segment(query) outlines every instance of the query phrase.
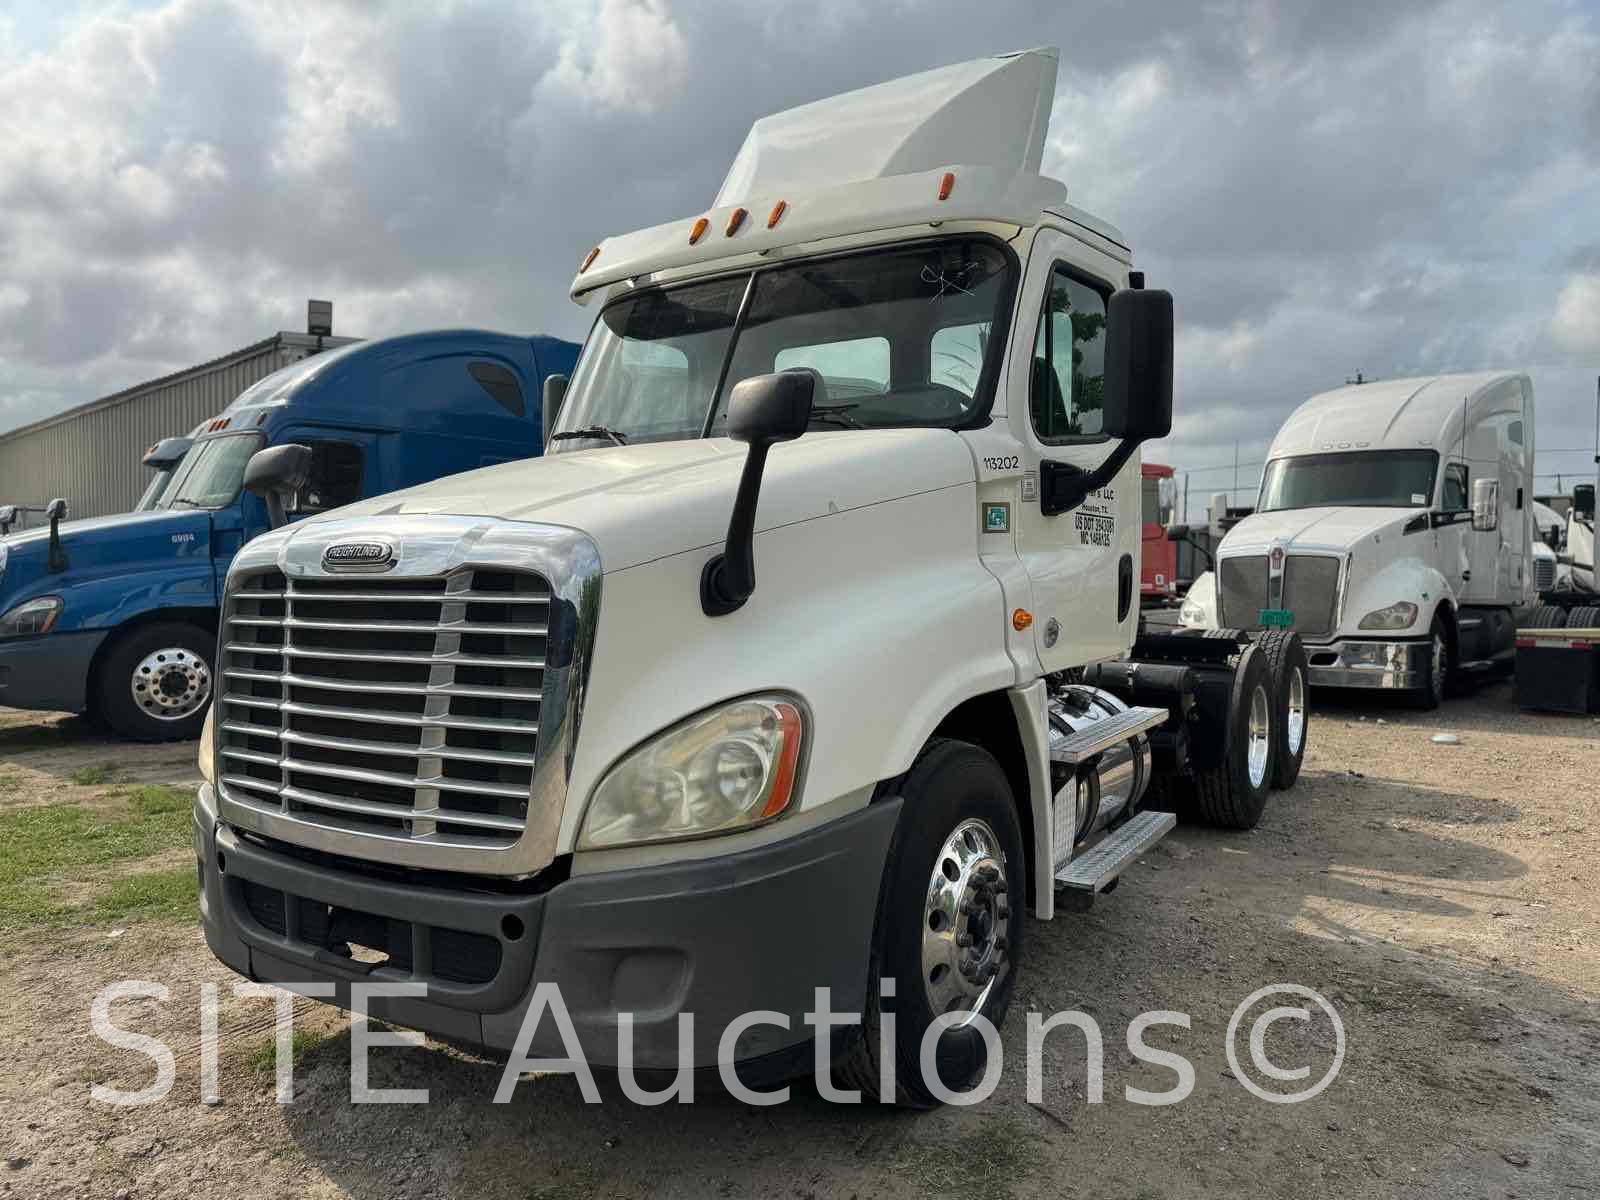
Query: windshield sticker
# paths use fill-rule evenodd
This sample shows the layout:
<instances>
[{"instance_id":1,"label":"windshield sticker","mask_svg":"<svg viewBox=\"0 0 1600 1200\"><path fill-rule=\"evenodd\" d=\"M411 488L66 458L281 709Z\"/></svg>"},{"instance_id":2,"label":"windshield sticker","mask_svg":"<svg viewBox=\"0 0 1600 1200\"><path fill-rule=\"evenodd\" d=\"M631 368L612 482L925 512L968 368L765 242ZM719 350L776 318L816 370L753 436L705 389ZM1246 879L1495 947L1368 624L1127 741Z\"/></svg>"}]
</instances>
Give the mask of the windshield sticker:
<instances>
[{"instance_id":1,"label":"windshield sticker","mask_svg":"<svg viewBox=\"0 0 1600 1200\"><path fill-rule=\"evenodd\" d=\"M1079 507L1074 516L1074 526L1080 536L1080 544L1101 547L1110 547L1115 539L1116 527L1115 494L1113 488L1107 487L1090 494Z\"/></svg>"},{"instance_id":2,"label":"windshield sticker","mask_svg":"<svg viewBox=\"0 0 1600 1200\"><path fill-rule=\"evenodd\" d=\"M1415 505L1420 505L1426 503L1426 496L1421 493L1411 493L1411 503Z\"/></svg>"}]
</instances>

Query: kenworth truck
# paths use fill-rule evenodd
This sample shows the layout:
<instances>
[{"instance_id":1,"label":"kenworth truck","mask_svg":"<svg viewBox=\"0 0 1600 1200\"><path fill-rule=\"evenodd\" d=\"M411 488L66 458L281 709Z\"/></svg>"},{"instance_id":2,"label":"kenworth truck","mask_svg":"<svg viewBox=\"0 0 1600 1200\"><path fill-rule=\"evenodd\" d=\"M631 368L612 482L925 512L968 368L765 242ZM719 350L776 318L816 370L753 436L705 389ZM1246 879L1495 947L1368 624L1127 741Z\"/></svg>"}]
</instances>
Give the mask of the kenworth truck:
<instances>
[{"instance_id":1,"label":"kenworth truck","mask_svg":"<svg viewBox=\"0 0 1600 1200\"><path fill-rule=\"evenodd\" d=\"M936 1097L916 1066L927 1033L945 1087L965 1089L985 1063L982 1018L1000 1021L1024 964L1025 912L1044 922L1101 894L1188 809L1226 826L1253 826L1272 785L1291 782L1304 748L1304 715L1289 733L1281 682L1298 642L1139 634L1140 442L1169 431L1172 297L1141 286L1123 235L1068 204L1064 186L1038 174L1057 70L1053 50L950 66L758 120L709 212L606 241L584 256L571 293L603 303L573 377L546 385L551 451L542 459L461 475L269 533L245 547L229 571L194 826L205 937L219 959L248 978L318 988L329 1000L516 1061L573 1052L540 1000L554 983L588 1063L617 1065L624 1015L639 1069L734 1067L748 1084L823 1065L882 1100L926 1105ZM856 1021L815 1037L802 1019L819 988ZM421 994L369 998L353 984L409 986ZM678 1017L695 1018L680 1058Z\"/></svg>"},{"instance_id":2,"label":"kenworth truck","mask_svg":"<svg viewBox=\"0 0 1600 1200\"><path fill-rule=\"evenodd\" d=\"M52 503L49 528L12 535L0 543L0 706L92 713L123 736L146 741L197 737L211 694L220 588L234 553L269 524L266 505L242 488L248 462L263 447L301 443L312 450L307 485L285 502L296 519L449 474L539 453L541 446L540 392L545 375L569 371L579 347L558 339L460 330L417 333L345 345L288 365L255 383L199 428L160 498L150 510L65 523L66 501Z\"/></svg>"}]
</instances>

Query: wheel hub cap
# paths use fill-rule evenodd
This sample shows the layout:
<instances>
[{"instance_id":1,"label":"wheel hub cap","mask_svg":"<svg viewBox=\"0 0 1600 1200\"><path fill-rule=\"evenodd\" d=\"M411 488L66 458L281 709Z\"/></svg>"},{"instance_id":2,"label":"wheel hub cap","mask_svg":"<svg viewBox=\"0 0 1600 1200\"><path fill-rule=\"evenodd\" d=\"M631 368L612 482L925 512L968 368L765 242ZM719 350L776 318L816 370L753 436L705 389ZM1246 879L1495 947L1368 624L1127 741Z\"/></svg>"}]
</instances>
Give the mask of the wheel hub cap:
<instances>
[{"instance_id":1,"label":"wheel hub cap","mask_svg":"<svg viewBox=\"0 0 1600 1200\"><path fill-rule=\"evenodd\" d=\"M1248 755L1247 762L1249 778L1253 787L1260 787L1265 779L1270 747L1270 706L1265 688L1258 686L1252 694L1248 730Z\"/></svg>"},{"instance_id":2,"label":"wheel hub cap","mask_svg":"<svg viewBox=\"0 0 1600 1200\"><path fill-rule=\"evenodd\" d=\"M931 873L924 912L921 961L923 986L930 1007L935 1014L967 1012L963 1025L980 1010L997 982L1009 969L1007 937L1010 898L1004 855L993 829L981 819L963 820L943 843Z\"/></svg>"},{"instance_id":3,"label":"wheel hub cap","mask_svg":"<svg viewBox=\"0 0 1600 1200\"><path fill-rule=\"evenodd\" d=\"M1289 681L1287 724L1287 738L1289 751L1292 755L1300 752L1305 732L1306 718L1306 689L1304 673L1296 667L1291 673Z\"/></svg>"},{"instance_id":4,"label":"wheel hub cap","mask_svg":"<svg viewBox=\"0 0 1600 1200\"><path fill-rule=\"evenodd\" d=\"M177 721L192 715L208 701L211 688L211 673L204 659L182 646L154 650L136 665L130 681L130 690L136 707L147 716L160 721Z\"/></svg>"}]
</instances>

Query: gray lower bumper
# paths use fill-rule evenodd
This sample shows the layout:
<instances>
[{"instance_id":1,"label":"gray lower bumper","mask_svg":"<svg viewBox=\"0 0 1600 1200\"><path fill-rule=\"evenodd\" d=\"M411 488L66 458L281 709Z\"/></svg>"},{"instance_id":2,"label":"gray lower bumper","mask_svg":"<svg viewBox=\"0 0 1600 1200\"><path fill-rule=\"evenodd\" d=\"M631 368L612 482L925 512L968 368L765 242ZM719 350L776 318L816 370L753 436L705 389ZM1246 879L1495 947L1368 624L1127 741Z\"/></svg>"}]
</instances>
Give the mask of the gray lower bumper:
<instances>
[{"instance_id":1,"label":"gray lower bumper","mask_svg":"<svg viewBox=\"0 0 1600 1200\"><path fill-rule=\"evenodd\" d=\"M783 1058L810 1042L811 1030L799 1018L814 1007L814 988L829 986L834 1012L861 1011L882 869L900 801L884 801L769 847L668 866L576 876L536 894L475 891L411 873L338 866L240 836L219 821L210 785L202 787L194 807L194 840L202 880L201 911L206 940L217 957L240 974L293 989L297 982L335 985L334 1003L347 1007L352 982L421 982L426 997L373 998L368 1011L382 1020L496 1051L513 1048L536 983L555 982L590 1065L616 1065L618 1012L633 1012L635 1061L640 1068L678 1068L678 1013L694 1014L694 1067L714 1066L722 1030L739 1014L765 1009L788 1015L790 1025L754 1024L737 1041L738 1061ZM566 1057L554 1020L546 1012L539 1020L529 1055ZM346 955L349 942L388 952L388 962L373 968Z\"/></svg>"},{"instance_id":2,"label":"gray lower bumper","mask_svg":"<svg viewBox=\"0 0 1600 1200\"><path fill-rule=\"evenodd\" d=\"M1376 689L1414 690L1426 687L1431 667L1432 647L1429 641L1350 640L1345 639L1323 646L1307 646L1310 683L1315 686Z\"/></svg>"},{"instance_id":3,"label":"gray lower bumper","mask_svg":"<svg viewBox=\"0 0 1600 1200\"><path fill-rule=\"evenodd\" d=\"M0 642L0 706L31 710L81 712L87 707L87 683L91 662L108 632L98 631L56 633L14 642Z\"/></svg>"}]
</instances>

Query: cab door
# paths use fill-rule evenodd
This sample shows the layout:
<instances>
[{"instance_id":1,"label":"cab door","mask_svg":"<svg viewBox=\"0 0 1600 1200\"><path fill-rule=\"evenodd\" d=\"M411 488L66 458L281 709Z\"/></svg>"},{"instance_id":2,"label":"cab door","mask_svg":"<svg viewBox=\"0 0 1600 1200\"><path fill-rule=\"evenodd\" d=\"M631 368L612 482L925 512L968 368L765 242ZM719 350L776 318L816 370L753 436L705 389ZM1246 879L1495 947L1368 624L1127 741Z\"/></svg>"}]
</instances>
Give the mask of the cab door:
<instances>
[{"instance_id":1,"label":"cab door","mask_svg":"<svg viewBox=\"0 0 1600 1200\"><path fill-rule=\"evenodd\" d=\"M1023 449L1024 480L1016 527L1017 550L1030 580L1034 604L1032 629L1040 662L1047 673L1115 656L1130 645L1138 614L1140 468L1137 454L1112 481L1069 512L1046 516L1041 506L1040 473L1062 463L1088 472L1102 463L1116 444L1102 432L1106 311L1110 294L1126 279L1126 265L1063 232L1046 228L1035 237L1014 331L1008 379L1008 409L1014 435Z\"/></svg>"}]
</instances>

